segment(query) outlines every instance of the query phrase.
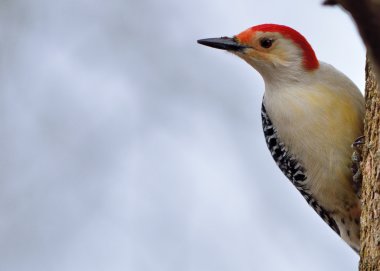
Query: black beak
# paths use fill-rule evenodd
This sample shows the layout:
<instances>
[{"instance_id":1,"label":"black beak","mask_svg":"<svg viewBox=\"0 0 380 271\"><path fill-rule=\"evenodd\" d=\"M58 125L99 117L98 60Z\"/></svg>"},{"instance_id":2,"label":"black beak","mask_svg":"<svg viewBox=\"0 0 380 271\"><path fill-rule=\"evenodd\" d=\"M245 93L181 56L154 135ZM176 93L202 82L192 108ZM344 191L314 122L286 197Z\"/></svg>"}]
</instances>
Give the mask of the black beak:
<instances>
[{"instance_id":1,"label":"black beak","mask_svg":"<svg viewBox=\"0 0 380 271\"><path fill-rule=\"evenodd\" d=\"M238 43L235 38L223 37L219 38L215 38L203 39L196 41L200 44L211 47L224 50L233 51L239 51L249 47Z\"/></svg>"}]
</instances>

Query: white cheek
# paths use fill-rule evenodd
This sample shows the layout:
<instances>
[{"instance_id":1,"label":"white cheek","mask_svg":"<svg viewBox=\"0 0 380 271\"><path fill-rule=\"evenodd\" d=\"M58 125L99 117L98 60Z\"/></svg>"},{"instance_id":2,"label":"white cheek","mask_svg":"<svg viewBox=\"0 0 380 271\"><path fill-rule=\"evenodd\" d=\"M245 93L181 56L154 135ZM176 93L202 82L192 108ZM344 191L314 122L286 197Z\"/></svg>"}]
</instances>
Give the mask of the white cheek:
<instances>
[{"instance_id":1,"label":"white cheek","mask_svg":"<svg viewBox=\"0 0 380 271\"><path fill-rule=\"evenodd\" d=\"M302 54L302 50L293 44L294 43L289 40L285 40L283 39L278 41L278 43L271 53L272 57L272 62L276 64L276 66L283 66L287 67L292 66L298 66L302 64L302 60L303 56Z\"/></svg>"},{"instance_id":2,"label":"white cheek","mask_svg":"<svg viewBox=\"0 0 380 271\"><path fill-rule=\"evenodd\" d=\"M269 82L274 83L279 80L293 78L298 78L303 66L302 61L302 53L301 49L295 46L291 41L285 40L278 40L274 46L274 48L267 54L263 54L246 51L245 53L240 52L235 54L243 59L261 74L267 84Z\"/></svg>"}]
</instances>

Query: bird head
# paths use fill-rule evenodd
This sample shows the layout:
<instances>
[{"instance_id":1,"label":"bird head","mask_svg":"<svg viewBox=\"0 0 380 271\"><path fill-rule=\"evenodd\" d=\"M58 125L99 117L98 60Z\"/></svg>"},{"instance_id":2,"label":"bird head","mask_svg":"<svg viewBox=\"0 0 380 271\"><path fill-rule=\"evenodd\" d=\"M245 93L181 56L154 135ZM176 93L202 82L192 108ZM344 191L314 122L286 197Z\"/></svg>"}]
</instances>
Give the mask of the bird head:
<instances>
[{"instance_id":1,"label":"bird head","mask_svg":"<svg viewBox=\"0 0 380 271\"><path fill-rule=\"evenodd\" d=\"M215 48L226 50L235 54L247 62L257 70L263 77L265 81L284 80L299 80L300 73L311 72L319 68L319 63L312 48L304 36L295 30L287 26L272 24L262 24L250 28L232 37L224 37L198 40L198 43Z\"/></svg>"}]
</instances>

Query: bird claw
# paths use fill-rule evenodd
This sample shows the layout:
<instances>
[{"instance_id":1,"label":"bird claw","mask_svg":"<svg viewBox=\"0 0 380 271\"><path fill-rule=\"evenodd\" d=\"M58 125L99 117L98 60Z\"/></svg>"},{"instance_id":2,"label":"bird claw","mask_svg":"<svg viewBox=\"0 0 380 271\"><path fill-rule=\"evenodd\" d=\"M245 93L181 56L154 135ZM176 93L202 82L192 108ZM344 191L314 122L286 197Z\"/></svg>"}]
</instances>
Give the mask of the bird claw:
<instances>
[{"instance_id":1,"label":"bird claw","mask_svg":"<svg viewBox=\"0 0 380 271\"><path fill-rule=\"evenodd\" d=\"M354 190L358 197L360 198L361 194L362 178L362 174L360 166L360 164L362 160L362 149L365 141L365 137L364 136L360 136L353 142L351 146L354 150L352 156L352 164L351 168L353 175L353 184Z\"/></svg>"},{"instance_id":2,"label":"bird claw","mask_svg":"<svg viewBox=\"0 0 380 271\"><path fill-rule=\"evenodd\" d=\"M364 135L359 137L352 143L351 147L355 150L355 148L360 148L360 152L361 152L362 146L365 142L365 137Z\"/></svg>"}]
</instances>

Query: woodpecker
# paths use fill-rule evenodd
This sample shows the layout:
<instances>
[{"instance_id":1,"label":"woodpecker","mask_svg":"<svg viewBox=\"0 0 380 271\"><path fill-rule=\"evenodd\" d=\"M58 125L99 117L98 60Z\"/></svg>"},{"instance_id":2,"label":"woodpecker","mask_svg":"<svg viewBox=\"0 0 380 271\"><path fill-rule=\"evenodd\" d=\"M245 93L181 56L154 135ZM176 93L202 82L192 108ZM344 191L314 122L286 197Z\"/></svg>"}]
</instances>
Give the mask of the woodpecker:
<instances>
[{"instance_id":1,"label":"woodpecker","mask_svg":"<svg viewBox=\"0 0 380 271\"><path fill-rule=\"evenodd\" d=\"M364 106L364 97L352 81L331 65L318 60L314 51L304 36L288 26L273 24L262 24L250 28L232 37L226 37L197 40L200 44L231 52L244 60L261 74L265 84L265 89L261 112L263 130L267 146L276 164L317 213L343 240L357 252L360 248L360 216L361 210L359 197L354 188L351 157L352 153L351 145L363 132Z\"/></svg>"}]
</instances>

